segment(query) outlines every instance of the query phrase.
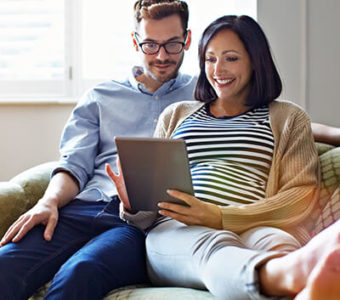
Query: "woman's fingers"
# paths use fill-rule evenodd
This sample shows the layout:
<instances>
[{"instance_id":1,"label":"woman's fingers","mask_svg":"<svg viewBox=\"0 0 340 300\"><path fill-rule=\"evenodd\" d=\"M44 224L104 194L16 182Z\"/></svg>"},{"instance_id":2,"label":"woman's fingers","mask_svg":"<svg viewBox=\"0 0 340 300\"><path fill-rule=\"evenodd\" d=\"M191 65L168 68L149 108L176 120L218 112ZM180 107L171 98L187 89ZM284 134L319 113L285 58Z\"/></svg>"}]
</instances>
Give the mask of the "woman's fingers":
<instances>
[{"instance_id":1,"label":"woman's fingers","mask_svg":"<svg viewBox=\"0 0 340 300\"><path fill-rule=\"evenodd\" d=\"M190 214L190 207L179 204L174 203L170 202L159 202L158 205L158 207L165 210L169 210L180 214L185 215Z\"/></svg>"},{"instance_id":2,"label":"woman's fingers","mask_svg":"<svg viewBox=\"0 0 340 300\"><path fill-rule=\"evenodd\" d=\"M197 223L194 217L190 215L183 215L173 211L167 210L160 210L159 213L164 216L167 216L178 221L183 223L187 225L197 225Z\"/></svg>"},{"instance_id":3,"label":"woman's fingers","mask_svg":"<svg viewBox=\"0 0 340 300\"><path fill-rule=\"evenodd\" d=\"M189 205L190 207L193 204L197 203L198 199L191 195L177 190L174 190L168 189L167 192L169 195L173 197L183 201Z\"/></svg>"},{"instance_id":4,"label":"woman's fingers","mask_svg":"<svg viewBox=\"0 0 340 300\"><path fill-rule=\"evenodd\" d=\"M220 208L216 205L211 203L207 203L200 200L189 194L185 193L175 190L167 190L168 194L173 197L183 201L190 206L185 206L178 204L167 202L161 202L157 205L162 209L159 212L161 215L168 216L179 221L184 223L188 225L201 225L209 227L218 229L222 229L222 216Z\"/></svg>"}]
</instances>

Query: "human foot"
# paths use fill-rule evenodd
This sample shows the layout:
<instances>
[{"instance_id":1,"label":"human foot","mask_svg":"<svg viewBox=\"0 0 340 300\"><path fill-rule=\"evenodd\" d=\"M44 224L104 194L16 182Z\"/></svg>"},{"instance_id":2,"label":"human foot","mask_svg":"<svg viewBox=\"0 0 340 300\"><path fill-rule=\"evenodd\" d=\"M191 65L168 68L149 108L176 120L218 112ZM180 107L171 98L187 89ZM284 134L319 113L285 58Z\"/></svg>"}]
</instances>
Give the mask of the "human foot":
<instances>
[{"instance_id":1,"label":"human foot","mask_svg":"<svg viewBox=\"0 0 340 300\"><path fill-rule=\"evenodd\" d=\"M308 278L306 287L298 294L294 300L336 300L340 299L340 247L325 256L323 260L319 261Z\"/></svg>"},{"instance_id":2,"label":"human foot","mask_svg":"<svg viewBox=\"0 0 340 300\"><path fill-rule=\"evenodd\" d=\"M260 279L263 292L269 295L295 295L301 292L306 287L308 279L316 266L321 261L327 261L327 258L332 255L333 252L340 248L340 221L338 221L318 234L307 244L303 247L293 252L281 257L275 258L270 260L260 268ZM340 257L339 259L339 267L340 265Z\"/></svg>"}]
</instances>

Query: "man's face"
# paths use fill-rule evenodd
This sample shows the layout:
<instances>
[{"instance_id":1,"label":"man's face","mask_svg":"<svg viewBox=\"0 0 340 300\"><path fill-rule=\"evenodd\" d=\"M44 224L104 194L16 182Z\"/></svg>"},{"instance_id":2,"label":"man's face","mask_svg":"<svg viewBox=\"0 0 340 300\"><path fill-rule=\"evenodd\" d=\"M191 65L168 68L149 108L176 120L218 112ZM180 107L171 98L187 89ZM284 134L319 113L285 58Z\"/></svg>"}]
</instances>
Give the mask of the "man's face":
<instances>
[{"instance_id":1,"label":"man's face","mask_svg":"<svg viewBox=\"0 0 340 300\"><path fill-rule=\"evenodd\" d=\"M160 43L173 42L184 42L185 38L180 18L177 14L175 14L160 20L144 19L140 22L137 34L138 34L138 42L134 37L134 43L136 50L140 52L144 68L144 73L148 80L155 81L154 83L160 85L177 76L178 72L183 60L184 55L184 51L177 54L168 54L163 47L160 48L158 53L150 55L143 53L137 43L150 42ZM186 44L183 48L188 51L190 44L190 31Z\"/></svg>"}]
</instances>

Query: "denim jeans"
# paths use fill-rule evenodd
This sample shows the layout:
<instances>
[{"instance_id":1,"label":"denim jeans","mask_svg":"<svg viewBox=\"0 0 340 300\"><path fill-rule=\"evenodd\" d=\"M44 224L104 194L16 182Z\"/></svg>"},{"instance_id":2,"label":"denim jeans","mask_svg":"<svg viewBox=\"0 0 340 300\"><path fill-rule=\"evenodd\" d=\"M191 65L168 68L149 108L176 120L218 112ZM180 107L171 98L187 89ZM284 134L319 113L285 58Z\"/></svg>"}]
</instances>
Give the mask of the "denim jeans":
<instances>
[{"instance_id":1,"label":"denim jeans","mask_svg":"<svg viewBox=\"0 0 340 300\"><path fill-rule=\"evenodd\" d=\"M264 297L260 292L257 268L270 259L298 249L301 245L293 236L277 228L265 227L259 227L251 229L239 235L226 230L217 230L201 226L189 226L171 219L164 219L149 232L146 239L147 265L151 282L157 285L178 286L202 289L208 289L217 299L234 300L287 299L283 297Z\"/></svg>"},{"instance_id":2,"label":"denim jeans","mask_svg":"<svg viewBox=\"0 0 340 300\"><path fill-rule=\"evenodd\" d=\"M34 292L38 288L47 282L52 280L46 299L88 300L101 299L111 290L126 285L147 282L145 262L145 238L144 233L135 227L128 225L119 218L118 210L119 202L115 197L110 203L102 202L91 202L79 200L75 200L59 210L59 219L51 242L46 242L43 238L44 226L40 225L34 227L19 243L10 243L0 248L0 300L6 300L28 299Z\"/></svg>"}]
</instances>

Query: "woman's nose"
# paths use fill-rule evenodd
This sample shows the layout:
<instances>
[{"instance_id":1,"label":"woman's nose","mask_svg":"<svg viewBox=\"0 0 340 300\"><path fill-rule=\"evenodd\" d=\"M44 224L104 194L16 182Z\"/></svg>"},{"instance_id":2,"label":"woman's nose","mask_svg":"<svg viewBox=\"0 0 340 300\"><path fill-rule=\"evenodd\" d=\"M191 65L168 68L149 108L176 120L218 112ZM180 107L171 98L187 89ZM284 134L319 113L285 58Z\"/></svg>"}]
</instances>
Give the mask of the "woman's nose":
<instances>
[{"instance_id":1,"label":"woman's nose","mask_svg":"<svg viewBox=\"0 0 340 300\"><path fill-rule=\"evenodd\" d=\"M217 60L215 64L215 75L219 75L220 74L224 71L224 67L223 63L219 60Z\"/></svg>"}]
</instances>

